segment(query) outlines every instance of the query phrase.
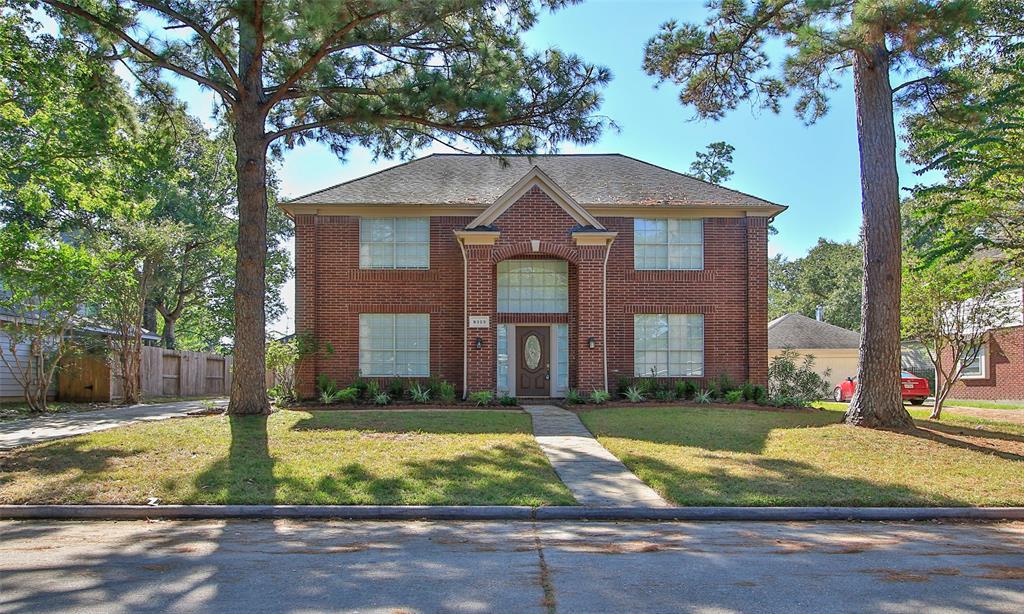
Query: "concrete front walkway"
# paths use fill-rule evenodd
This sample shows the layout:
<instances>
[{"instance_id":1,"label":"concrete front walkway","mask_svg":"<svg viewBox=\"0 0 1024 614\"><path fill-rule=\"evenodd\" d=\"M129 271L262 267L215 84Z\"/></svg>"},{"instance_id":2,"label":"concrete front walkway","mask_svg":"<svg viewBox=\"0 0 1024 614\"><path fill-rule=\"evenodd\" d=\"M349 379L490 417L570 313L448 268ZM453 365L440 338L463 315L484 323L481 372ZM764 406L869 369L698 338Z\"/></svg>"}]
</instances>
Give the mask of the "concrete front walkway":
<instances>
[{"instance_id":1,"label":"concrete front walkway","mask_svg":"<svg viewBox=\"0 0 1024 614\"><path fill-rule=\"evenodd\" d=\"M84 412L75 412L47 415L20 420L0 422L0 451L26 445L98 431L115 428L142 421L154 421L186 416L190 413L205 408L202 399L176 402L139 405ZM223 406L228 402L225 398L212 401L219 406Z\"/></svg>"},{"instance_id":2,"label":"concrete front walkway","mask_svg":"<svg viewBox=\"0 0 1024 614\"><path fill-rule=\"evenodd\" d=\"M620 461L598 442L574 413L554 406L523 406L532 417L533 429L537 441L561 480L565 483L580 505L588 506L631 507L667 507L668 503L638 478Z\"/></svg>"}]
</instances>

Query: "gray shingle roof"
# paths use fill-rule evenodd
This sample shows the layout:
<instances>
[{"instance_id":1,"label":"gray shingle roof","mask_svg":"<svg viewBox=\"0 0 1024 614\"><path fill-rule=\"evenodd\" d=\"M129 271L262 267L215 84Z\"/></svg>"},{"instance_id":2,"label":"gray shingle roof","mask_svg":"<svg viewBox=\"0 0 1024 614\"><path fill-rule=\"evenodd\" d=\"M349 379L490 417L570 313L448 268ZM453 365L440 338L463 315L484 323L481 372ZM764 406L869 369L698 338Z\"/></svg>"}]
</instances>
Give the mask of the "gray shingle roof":
<instances>
[{"instance_id":1,"label":"gray shingle roof","mask_svg":"<svg viewBox=\"0 0 1024 614\"><path fill-rule=\"evenodd\" d=\"M753 208L780 208L774 203L619 154L556 154L504 157L505 164L494 156L462 154L433 154L291 200L288 204L325 204L462 205L489 205L536 165L581 205L614 206L715 206Z\"/></svg>"},{"instance_id":2,"label":"gray shingle roof","mask_svg":"<svg viewBox=\"0 0 1024 614\"><path fill-rule=\"evenodd\" d=\"M810 348L826 349L859 348L860 333L813 319L797 313L788 313L768 323L768 349L780 349L788 347L799 349Z\"/></svg>"}]
</instances>

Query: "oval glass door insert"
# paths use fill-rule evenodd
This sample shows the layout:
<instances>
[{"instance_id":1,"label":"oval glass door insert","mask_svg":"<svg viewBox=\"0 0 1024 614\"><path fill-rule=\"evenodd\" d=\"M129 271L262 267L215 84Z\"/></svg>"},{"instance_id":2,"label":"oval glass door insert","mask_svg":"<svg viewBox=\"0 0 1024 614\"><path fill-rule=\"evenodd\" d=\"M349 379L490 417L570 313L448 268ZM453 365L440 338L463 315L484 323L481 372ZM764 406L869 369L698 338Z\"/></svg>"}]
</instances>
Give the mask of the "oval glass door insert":
<instances>
[{"instance_id":1,"label":"oval glass door insert","mask_svg":"<svg viewBox=\"0 0 1024 614\"><path fill-rule=\"evenodd\" d=\"M526 367L529 369L536 369L539 365L541 358L541 349L540 342L537 336L532 334L526 338L524 345L524 355Z\"/></svg>"}]
</instances>

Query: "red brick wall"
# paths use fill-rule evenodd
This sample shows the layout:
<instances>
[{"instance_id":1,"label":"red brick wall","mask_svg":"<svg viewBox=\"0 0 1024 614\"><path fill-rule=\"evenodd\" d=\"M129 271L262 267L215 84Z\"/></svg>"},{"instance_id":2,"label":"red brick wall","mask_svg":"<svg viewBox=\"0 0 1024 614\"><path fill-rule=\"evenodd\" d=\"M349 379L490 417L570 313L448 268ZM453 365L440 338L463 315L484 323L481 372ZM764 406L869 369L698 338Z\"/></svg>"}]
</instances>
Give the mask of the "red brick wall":
<instances>
[{"instance_id":1,"label":"red brick wall","mask_svg":"<svg viewBox=\"0 0 1024 614\"><path fill-rule=\"evenodd\" d=\"M469 314L463 314L463 259L452 230L464 228L471 217L431 217L431 259L429 271L370 271L358 269L358 217L297 215L296 221L296 328L334 346L334 354L308 361L300 370L300 391L312 395L314 374L324 373L343 384L355 378L358 371L358 317L360 313L398 312L431 313L431 372L462 388L463 327L467 315L491 315L491 328L468 330L469 390L494 389L496 325L502 322L568 322L570 340L570 387L587 391L604 386L604 334L602 297L605 251L603 246L575 246L570 230L577 222L539 189L534 188L493 222L502 233L495 246L468 246ZM706 218L704 271L633 271L633 218L600 218L603 225L618 233L608 258L607 352L608 356L608 387L614 390L618 377L633 377L633 315L637 313L700 313L705 315L705 377L713 378L724 372L737 382L748 380L764 384L767 365L767 248L766 221L762 218ZM495 264L504 258L562 258L570 261L570 313L553 315L496 314ZM595 336L596 348L588 348L587 338ZM476 336L482 338L482 348L475 349ZM539 251L533 251L533 240L540 241Z\"/></svg>"},{"instance_id":2,"label":"red brick wall","mask_svg":"<svg viewBox=\"0 0 1024 614\"><path fill-rule=\"evenodd\" d=\"M1024 327L1019 326L1002 330L993 334L988 346L988 377L981 379L963 379L955 383L950 393L950 397L956 399L1001 400L1024 400Z\"/></svg>"}]
</instances>

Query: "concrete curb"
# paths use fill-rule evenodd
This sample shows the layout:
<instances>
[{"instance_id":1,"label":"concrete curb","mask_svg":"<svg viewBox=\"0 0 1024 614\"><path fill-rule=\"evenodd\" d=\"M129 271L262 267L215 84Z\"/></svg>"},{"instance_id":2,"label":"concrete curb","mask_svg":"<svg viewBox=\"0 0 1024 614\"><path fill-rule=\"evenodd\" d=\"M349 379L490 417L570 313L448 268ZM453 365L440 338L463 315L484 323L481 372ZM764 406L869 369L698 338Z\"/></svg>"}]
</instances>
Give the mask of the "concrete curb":
<instances>
[{"instance_id":1,"label":"concrete curb","mask_svg":"<svg viewBox=\"0 0 1024 614\"><path fill-rule=\"evenodd\" d=\"M42 520L254 519L433 520L489 521L494 520L667 521L913 521L940 520L1024 520L1024 507L981 508L971 507L859 508L855 507L674 507L670 508L553 506L547 507L507 506L373 506L325 505L169 505L155 506L133 505L0 505L0 520Z\"/></svg>"}]
</instances>

